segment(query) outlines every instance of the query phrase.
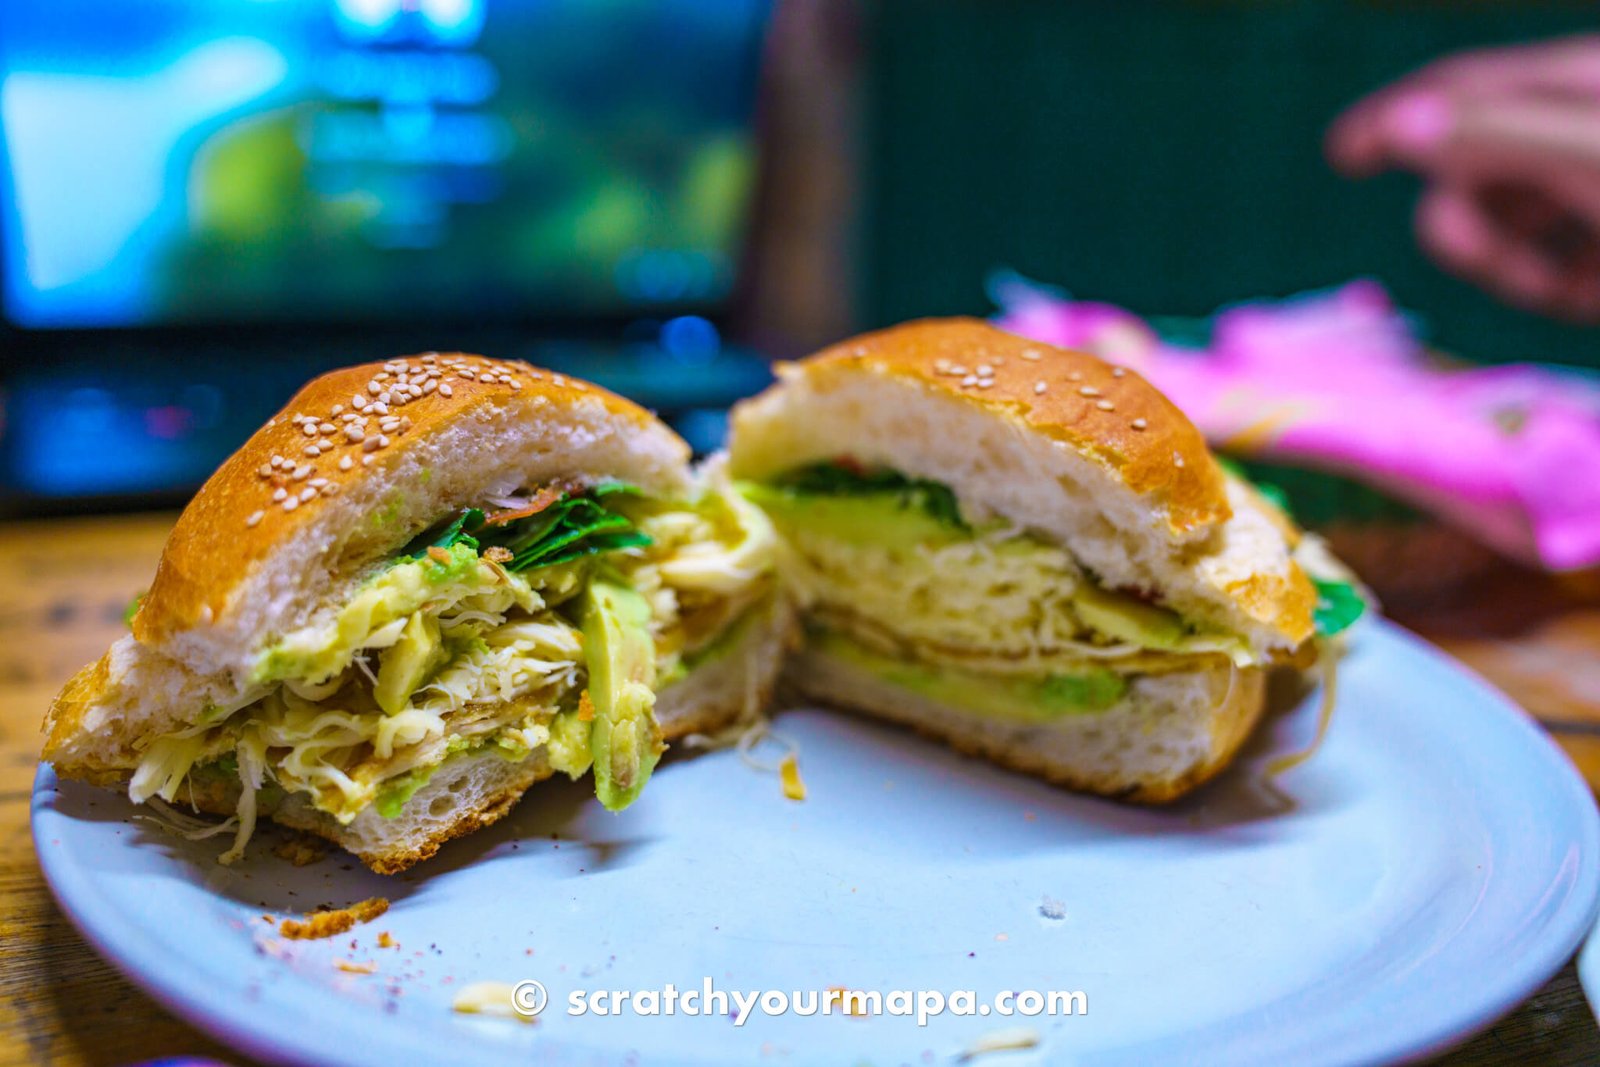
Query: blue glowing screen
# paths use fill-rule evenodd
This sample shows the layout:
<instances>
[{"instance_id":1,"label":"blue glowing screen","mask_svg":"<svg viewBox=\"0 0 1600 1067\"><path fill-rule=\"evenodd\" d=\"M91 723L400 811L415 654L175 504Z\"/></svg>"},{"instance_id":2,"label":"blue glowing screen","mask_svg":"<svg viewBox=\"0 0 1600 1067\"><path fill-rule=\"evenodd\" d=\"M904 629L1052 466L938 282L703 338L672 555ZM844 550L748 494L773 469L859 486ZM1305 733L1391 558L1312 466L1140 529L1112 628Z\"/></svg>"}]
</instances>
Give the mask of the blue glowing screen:
<instances>
[{"instance_id":1,"label":"blue glowing screen","mask_svg":"<svg viewBox=\"0 0 1600 1067\"><path fill-rule=\"evenodd\" d=\"M396 314L517 315L610 313L652 306L714 302L727 292L748 203L754 160L750 119L766 2L739 0L52 0L0 5L0 257L5 318L26 327L105 327L227 321L365 319Z\"/></svg>"}]
</instances>

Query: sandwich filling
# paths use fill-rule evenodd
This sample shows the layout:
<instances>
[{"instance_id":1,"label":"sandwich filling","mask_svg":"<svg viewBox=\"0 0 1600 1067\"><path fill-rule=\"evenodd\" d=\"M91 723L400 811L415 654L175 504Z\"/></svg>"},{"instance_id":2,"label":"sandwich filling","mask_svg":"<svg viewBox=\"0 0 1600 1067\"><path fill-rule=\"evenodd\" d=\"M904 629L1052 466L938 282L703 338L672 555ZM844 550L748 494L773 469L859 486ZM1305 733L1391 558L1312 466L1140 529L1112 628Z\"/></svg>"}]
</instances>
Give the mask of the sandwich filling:
<instances>
[{"instance_id":1,"label":"sandwich filling","mask_svg":"<svg viewBox=\"0 0 1600 1067\"><path fill-rule=\"evenodd\" d=\"M638 796L664 747L654 714L655 692L719 651L771 594L775 539L766 517L730 489L714 487L693 502L654 500L622 482L547 486L486 501L443 519L393 556L374 565L340 604L330 606L300 630L276 636L260 651L244 694L230 706L198 708L192 724L151 742L131 780L131 798L174 800L184 788L239 787L237 856L261 806L300 793L318 810L346 825L368 808L393 818L448 758L471 751L521 762L539 751L551 769L577 778L592 768L597 796L609 809L621 809Z\"/></svg>"},{"instance_id":2,"label":"sandwich filling","mask_svg":"<svg viewBox=\"0 0 1600 1067\"><path fill-rule=\"evenodd\" d=\"M1261 666L1269 658L1242 636L1173 610L1148 593L1107 588L1060 543L1001 518L968 515L947 485L841 460L796 469L764 483L743 483L739 490L771 516L785 546L784 575L805 611L812 644L900 686L984 716L1031 721L1102 711L1119 702L1138 676L1227 666Z\"/></svg>"}]
</instances>

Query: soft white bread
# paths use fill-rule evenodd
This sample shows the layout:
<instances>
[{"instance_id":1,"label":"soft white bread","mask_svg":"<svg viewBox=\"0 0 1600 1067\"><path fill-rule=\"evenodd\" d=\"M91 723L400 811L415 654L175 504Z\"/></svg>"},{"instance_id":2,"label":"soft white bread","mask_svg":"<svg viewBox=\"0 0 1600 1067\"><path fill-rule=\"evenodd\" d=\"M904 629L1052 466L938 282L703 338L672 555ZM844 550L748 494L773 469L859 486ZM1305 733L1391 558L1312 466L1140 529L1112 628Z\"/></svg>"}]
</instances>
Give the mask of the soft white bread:
<instances>
[{"instance_id":1,"label":"soft white bread","mask_svg":"<svg viewBox=\"0 0 1600 1067\"><path fill-rule=\"evenodd\" d=\"M996 514L1062 544L1107 587L1150 591L1178 613L1242 636L1259 652L1295 650L1311 635L1315 590L1290 557L1296 533L1276 510L1220 470L1197 429L1160 393L1136 374L1091 356L1025 340L971 319L918 321L846 341L800 362L778 366L779 384L734 409L730 442L731 474L758 481L804 465L841 457L944 483L974 514Z\"/></svg>"},{"instance_id":2,"label":"soft white bread","mask_svg":"<svg viewBox=\"0 0 1600 1067\"><path fill-rule=\"evenodd\" d=\"M510 812L528 787L554 774L542 746L521 762L511 762L491 753L466 753L448 759L395 817L385 818L369 807L346 826L312 807L303 795L288 796L268 813L273 821L321 836L359 857L372 871L395 874L433 856L443 843L493 823ZM658 694L655 712L665 738L670 741L698 733L715 731L759 714L771 696L794 625L787 601L776 596L752 610L728 647ZM233 813L237 800L237 786L214 782L179 796L199 809L221 815Z\"/></svg>"},{"instance_id":3,"label":"soft white bread","mask_svg":"<svg viewBox=\"0 0 1600 1067\"><path fill-rule=\"evenodd\" d=\"M249 691L249 676L263 647L278 636L330 618L375 566L440 517L516 488L559 480L621 479L659 497L684 497L691 491L687 444L649 412L596 386L526 365L458 354L436 354L337 370L313 380L215 472L183 512L165 546L152 587L132 620L133 633L70 682L47 715L45 757L67 776L87 777L132 766L135 742L182 727L201 707L232 707Z\"/></svg>"},{"instance_id":4,"label":"soft white bread","mask_svg":"<svg viewBox=\"0 0 1600 1067\"><path fill-rule=\"evenodd\" d=\"M954 748L1069 788L1142 803L1164 803L1186 794L1224 769L1258 720L1265 704L1265 672L1260 669L1235 669L1225 665L1207 670L1135 678L1125 696L1111 707L1093 713L1068 714L1044 723L1021 722L981 715L937 701L890 683L856 664L810 646L788 662L784 680L811 699L899 723L946 742Z\"/></svg>"}]
</instances>

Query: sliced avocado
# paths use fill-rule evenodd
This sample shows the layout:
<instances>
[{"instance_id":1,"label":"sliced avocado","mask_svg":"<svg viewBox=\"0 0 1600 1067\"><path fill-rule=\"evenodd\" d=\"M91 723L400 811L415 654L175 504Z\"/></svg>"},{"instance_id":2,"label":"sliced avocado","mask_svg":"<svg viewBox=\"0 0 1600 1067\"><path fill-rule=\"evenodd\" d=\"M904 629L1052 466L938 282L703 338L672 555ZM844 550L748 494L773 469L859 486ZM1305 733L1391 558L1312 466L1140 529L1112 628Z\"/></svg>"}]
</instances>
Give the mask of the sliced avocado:
<instances>
[{"instance_id":1,"label":"sliced avocado","mask_svg":"<svg viewBox=\"0 0 1600 1067\"><path fill-rule=\"evenodd\" d=\"M937 520L921 507L907 504L892 494L832 496L805 493L791 488L742 482L737 488L744 497L764 511L782 529L803 531L853 544L905 547L916 544L938 546L971 539L972 530Z\"/></svg>"},{"instance_id":2,"label":"sliced avocado","mask_svg":"<svg viewBox=\"0 0 1600 1067\"><path fill-rule=\"evenodd\" d=\"M386 714L395 714L404 708L412 694L422 686L448 656L437 619L418 611L408 620L395 644L383 652L374 693L375 702Z\"/></svg>"},{"instance_id":3,"label":"sliced avocado","mask_svg":"<svg viewBox=\"0 0 1600 1067\"><path fill-rule=\"evenodd\" d=\"M549 764L555 770L566 774L576 780L589 770L592 764L591 743L591 723L581 720L576 710L568 710L557 715L550 724L550 735L547 746Z\"/></svg>"},{"instance_id":4,"label":"sliced avocado","mask_svg":"<svg viewBox=\"0 0 1600 1067\"><path fill-rule=\"evenodd\" d=\"M1073 608L1087 626L1107 636L1145 648L1174 650L1180 647L1188 635L1188 629L1181 617L1171 611L1142 601L1129 595L1086 584L1073 594Z\"/></svg>"},{"instance_id":5,"label":"sliced avocado","mask_svg":"<svg viewBox=\"0 0 1600 1067\"><path fill-rule=\"evenodd\" d=\"M849 637L820 629L809 636L811 644L890 683L941 702L993 718L1042 723L1069 715L1096 713L1112 706L1127 693L1128 678L1106 669L1088 668L1080 673L1027 676L995 675L898 659L868 649Z\"/></svg>"},{"instance_id":6,"label":"sliced avocado","mask_svg":"<svg viewBox=\"0 0 1600 1067\"><path fill-rule=\"evenodd\" d=\"M595 713L590 726L590 743L597 796L606 808L617 812L637 798L664 748L654 715L655 647L649 628L651 614L648 600L608 571L594 575L583 595L581 614L589 685L588 694Z\"/></svg>"}]
</instances>

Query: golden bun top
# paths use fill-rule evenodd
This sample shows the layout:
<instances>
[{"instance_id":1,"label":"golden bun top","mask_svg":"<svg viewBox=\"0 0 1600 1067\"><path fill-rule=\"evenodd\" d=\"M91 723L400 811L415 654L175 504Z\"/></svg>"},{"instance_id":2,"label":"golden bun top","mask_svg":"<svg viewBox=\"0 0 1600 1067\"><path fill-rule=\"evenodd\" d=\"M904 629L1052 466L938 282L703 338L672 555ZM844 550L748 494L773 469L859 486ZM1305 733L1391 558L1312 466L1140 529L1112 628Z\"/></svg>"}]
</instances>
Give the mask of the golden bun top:
<instances>
[{"instance_id":1,"label":"golden bun top","mask_svg":"<svg viewBox=\"0 0 1600 1067\"><path fill-rule=\"evenodd\" d=\"M1014 422L1021 428L1056 439L1111 469L1128 490L1162 507L1175 534L1206 528L1230 518L1224 478L1201 433L1177 407L1137 373L1088 354L1027 340L970 317L917 320L847 340L779 370L782 377L805 376L820 385L834 375L868 372L900 376Z\"/></svg>"},{"instance_id":2,"label":"golden bun top","mask_svg":"<svg viewBox=\"0 0 1600 1067\"><path fill-rule=\"evenodd\" d=\"M556 412L599 401L607 417L659 434L671 434L644 408L587 382L515 362L461 353L430 353L378 363L363 364L331 371L307 383L274 418L261 427L207 480L183 512L167 542L151 588L131 622L134 635L141 643L158 643L176 631L212 622L236 584L268 553L309 526L344 493L370 480L381 480L435 435L481 410L519 399Z\"/></svg>"}]
</instances>

